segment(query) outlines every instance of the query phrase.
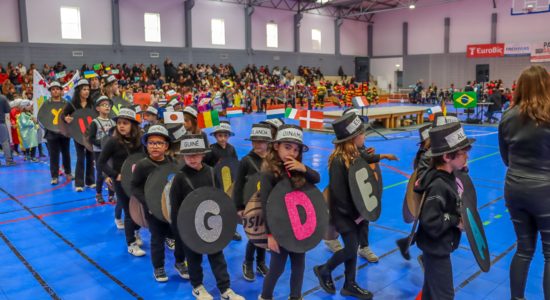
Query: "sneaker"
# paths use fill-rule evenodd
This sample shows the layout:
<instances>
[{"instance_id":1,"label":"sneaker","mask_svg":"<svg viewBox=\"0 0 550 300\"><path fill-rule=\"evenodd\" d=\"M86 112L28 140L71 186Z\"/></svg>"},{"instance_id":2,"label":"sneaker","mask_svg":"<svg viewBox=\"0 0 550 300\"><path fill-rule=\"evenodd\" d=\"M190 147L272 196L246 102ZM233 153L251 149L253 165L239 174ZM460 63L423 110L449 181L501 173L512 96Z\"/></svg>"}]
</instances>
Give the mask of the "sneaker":
<instances>
[{"instance_id":1,"label":"sneaker","mask_svg":"<svg viewBox=\"0 0 550 300\"><path fill-rule=\"evenodd\" d=\"M180 277L184 279L189 280L190 276L189 275L188 268L186 263L185 261L180 263L175 263L175 268Z\"/></svg>"},{"instance_id":2,"label":"sneaker","mask_svg":"<svg viewBox=\"0 0 550 300\"><path fill-rule=\"evenodd\" d=\"M230 288L229 288L221 295L221 299L228 300L244 300L246 299L242 296L237 294Z\"/></svg>"},{"instance_id":3,"label":"sneaker","mask_svg":"<svg viewBox=\"0 0 550 300\"><path fill-rule=\"evenodd\" d=\"M241 241L242 239L241 235L237 232L235 232L232 239L234 240L232 241Z\"/></svg>"},{"instance_id":4,"label":"sneaker","mask_svg":"<svg viewBox=\"0 0 550 300\"><path fill-rule=\"evenodd\" d=\"M89 184L91 185L86 185L86 187L92 189L96 188L96 184Z\"/></svg>"},{"instance_id":5,"label":"sneaker","mask_svg":"<svg viewBox=\"0 0 550 300\"><path fill-rule=\"evenodd\" d=\"M39 162L39 159L35 157L34 157L30 159L32 160L30 161L35 162Z\"/></svg>"},{"instance_id":6,"label":"sneaker","mask_svg":"<svg viewBox=\"0 0 550 300\"><path fill-rule=\"evenodd\" d=\"M269 269L266 265L265 262L260 262L258 263L257 264L256 270L261 276L265 277L269 271Z\"/></svg>"},{"instance_id":7,"label":"sneaker","mask_svg":"<svg viewBox=\"0 0 550 300\"><path fill-rule=\"evenodd\" d=\"M254 281L255 279L255 275L253 271L253 267L252 264L247 263L243 263L242 266L242 271L244 279L248 281Z\"/></svg>"},{"instance_id":8,"label":"sneaker","mask_svg":"<svg viewBox=\"0 0 550 300\"><path fill-rule=\"evenodd\" d=\"M145 255L146 253L145 251L141 249L139 245L135 242L128 246L128 253L129 253L137 257L140 257Z\"/></svg>"},{"instance_id":9,"label":"sneaker","mask_svg":"<svg viewBox=\"0 0 550 300\"><path fill-rule=\"evenodd\" d=\"M410 260L411 257L410 256L409 248L408 237L404 238L403 238L396 240L396 243L399 249L401 254L405 260Z\"/></svg>"},{"instance_id":10,"label":"sneaker","mask_svg":"<svg viewBox=\"0 0 550 300\"><path fill-rule=\"evenodd\" d=\"M56 177L57 178L52 178L51 181L51 185L56 185L60 182L58 182L58 178Z\"/></svg>"},{"instance_id":11,"label":"sneaker","mask_svg":"<svg viewBox=\"0 0 550 300\"><path fill-rule=\"evenodd\" d=\"M104 198L103 198L102 194L96 194L96 202L99 204L104 204L105 202Z\"/></svg>"},{"instance_id":12,"label":"sneaker","mask_svg":"<svg viewBox=\"0 0 550 300\"><path fill-rule=\"evenodd\" d=\"M154 271L154 277L157 282L167 282L168 280L168 278L164 268L162 267L160 268L155 268Z\"/></svg>"},{"instance_id":13,"label":"sneaker","mask_svg":"<svg viewBox=\"0 0 550 300\"><path fill-rule=\"evenodd\" d=\"M136 238L135 242L139 247L143 246L143 239L142 241L141 236L139 230L136 230L135 233L135 238Z\"/></svg>"},{"instance_id":14,"label":"sneaker","mask_svg":"<svg viewBox=\"0 0 550 300\"><path fill-rule=\"evenodd\" d=\"M193 288L192 292L194 297L199 300L213 300L213 299L212 295L208 292L202 284L197 287L198 288Z\"/></svg>"},{"instance_id":15,"label":"sneaker","mask_svg":"<svg viewBox=\"0 0 550 300\"><path fill-rule=\"evenodd\" d=\"M359 249L359 255L367 260L368 262L373 263L377 262L379 261L379 257L375 254L372 251L369 246L367 246Z\"/></svg>"},{"instance_id":16,"label":"sneaker","mask_svg":"<svg viewBox=\"0 0 550 300\"><path fill-rule=\"evenodd\" d=\"M326 275L322 272L323 265L319 265L314 267L314 272L319 282L319 284L324 291L330 294L335 294L336 292L333 280L330 274Z\"/></svg>"},{"instance_id":17,"label":"sneaker","mask_svg":"<svg viewBox=\"0 0 550 300\"><path fill-rule=\"evenodd\" d=\"M118 219L116 217L114 221L117 228L117 229L121 230L124 229L124 223L122 219Z\"/></svg>"},{"instance_id":18,"label":"sneaker","mask_svg":"<svg viewBox=\"0 0 550 300\"><path fill-rule=\"evenodd\" d=\"M76 187L75 190L77 192L83 192L84 190L84 188L82 187Z\"/></svg>"},{"instance_id":19,"label":"sneaker","mask_svg":"<svg viewBox=\"0 0 550 300\"><path fill-rule=\"evenodd\" d=\"M166 238L165 241L166 245L169 249L173 251L175 248L175 241L174 239Z\"/></svg>"},{"instance_id":20,"label":"sneaker","mask_svg":"<svg viewBox=\"0 0 550 300\"><path fill-rule=\"evenodd\" d=\"M342 296L350 296L355 297L359 299L362 299L369 300L373 298L373 294L369 291L358 286L359 285L355 282L354 282L350 284L344 284L344 286L340 292Z\"/></svg>"},{"instance_id":21,"label":"sneaker","mask_svg":"<svg viewBox=\"0 0 550 300\"><path fill-rule=\"evenodd\" d=\"M342 245L341 245L339 240L337 239L333 240L326 240L324 241L326 246L328 247L330 251L334 253L342 249L343 249Z\"/></svg>"},{"instance_id":22,"label":"sneaker","mask_svg":"<svg viewBox=\"0 0 550 300\"><path fill-rule=\"evenodd\" d=\"M423 273L425 271L424 268L423 257L424 256L420 255L417 258L418 263L419 263Z\"/></svg>"}]
</instances>

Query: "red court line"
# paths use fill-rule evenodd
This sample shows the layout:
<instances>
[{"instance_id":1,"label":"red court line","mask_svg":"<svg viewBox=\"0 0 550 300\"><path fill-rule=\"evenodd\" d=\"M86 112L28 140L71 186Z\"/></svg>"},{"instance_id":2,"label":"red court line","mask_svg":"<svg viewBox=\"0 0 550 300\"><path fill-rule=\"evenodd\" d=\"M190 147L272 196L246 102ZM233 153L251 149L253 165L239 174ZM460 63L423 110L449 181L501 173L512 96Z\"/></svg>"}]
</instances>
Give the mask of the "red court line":
<instances>
[{"instance_id":1,"label":"red court line","mask_svg":"<svg viewBox=\"0 0 550 300\"><path fill-rule=\"evenodd\" d=\"M15 196L19 199L31 197L44 194L64 187L71 183L71 181L66 181L52 188L46 189L38 192L27 194L26 194ZM10 197L0 198L0 203L8 200L12 200Z\"/></svg>"},{"instance_id":2,"label":"red court line","mask_svg":"<svg viewBox=\"0 0 550 300\"><path fill-rule=\"evenodd\" d=\"M107 205L113 205L111 204L99 204L97 203L95 204L68 209L50 212L38 215L37 215L39 219L43 219L45 217L67 213L73 212L80 211L93 208L100 206ZM23 217L4 221L0 222L0 225L14 223L36 218L33 216L26 216L28 217Z\"/></svg>"},{"instance_id":3,"label":"red court line","mask_svg":"<svg viewBox=\"0 0 550 300\"><path fill-rule=\"evenodd\" d=\"M395 172L404 176L408 179L410 179L410 174L407 173L394 167L381 162L379 164L382 166L387 168Z\"/></svg>"}]
</instances>

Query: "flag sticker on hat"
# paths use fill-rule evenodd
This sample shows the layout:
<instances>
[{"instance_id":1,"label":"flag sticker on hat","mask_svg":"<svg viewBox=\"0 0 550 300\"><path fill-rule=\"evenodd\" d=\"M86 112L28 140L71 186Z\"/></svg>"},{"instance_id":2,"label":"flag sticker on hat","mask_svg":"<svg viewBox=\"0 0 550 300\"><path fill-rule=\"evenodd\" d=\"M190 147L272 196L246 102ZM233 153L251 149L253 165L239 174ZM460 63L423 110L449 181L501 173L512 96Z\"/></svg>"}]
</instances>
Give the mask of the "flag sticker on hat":
<instances>
[{"instance_id":1,"label":"flag sticker on hat","mask_svg":"<svg viewBox=\"0 0 550 300\"><path fill-rule=\"evenodd\" d=\"M214 110L212 111L208 111L200 113L199 114L197 118L197 122L199 127L202 128L208 128L219 125L220 124L218 112Z\"/></svg>"},{"instance_id":2,"label":"flag sticker on hat","mask_svg":"<svg viewBox=\"0 0 550 300\"><path fill-rule=\"evenodd\" d=\"M184 126L181 126L178 130L174 131L173 134L174 139L179 140L182 136L186 134L186 130Z\"/></svg>"},{"instance_id":3,"label":"flag sticker on hat","mask_svg":"<svg viewBox=\"0 0 550 300\"><path fill-rule=\"evenodd\" d=\"M300 116L300 111L294 108L287 108L285 112L285 118L291 119L298 120Z\"/></svg>"},{"instance_id":4,"label":"flag sticker on hat","mask_svg":"<svg viewBox=\"0 0 550 300\"><path fill-rule=\"evenodd\" d=\"M184 117L183 112L171 112L165 111L163 114L165 124L182 124L184 121Z\"/></svg>"},{"instance_id":5,"label":"flag sticker on hat","mask_svg":"<svg viewBox=\"0 0 550 300\"><path fill-rule=\"evenodd\" d=\"M299 121L300 119L300 125L302 128L313 129L322 129L323 125L324 115L322 111L317 111L305 110L300 113Z\"/></svg>"},{"instance_id":6,"label":"flag sticker on hat","mask_svg":"<svg viewBox=\"0 0 550 300\"><path fill-rule=\"evenodd\" d=\"M271 105L267 107L267 109L266 113L267 119L280 118L286 117L285 116L285 105Z\"/></svg>"},{"instance_id":7,"label":"flag sticker on hat","mask_svg":"<svg viewBox=\"0 0 550 300\"><path fill-rule=\"evenodd\" d=\"M176 91L172 90L170 90L166 92L166 96L167 100L170 100L176 97L177 95Z\"/></svg>"},{"instance_id":8,"label":"flag sticker on hat","mask_svg":"<svg viewBox=\"0 0 550 300\"><path fill-rule=\"evenodd\" d=\"M87 79L93 78L96 77L96 73L93 71L84 71L84 78Z\"/></svg>"},{"instance_id":9,"label":"flag sticker on hat","mask_svg":"<svg viewBox=\"0 0 550 300\"><path fill-rule=\"evenodd\" d=\"M243 113L242 108L238 107L235 107L231 108L227 108L226 110L226 114L227 118L239 117L243 116Z\"/></svg>"},{"instance_id":10,"label":"flag sticker on hat","mask_svg":"<svg viewBox=\"0 0 550 300\"><path fill-rule=\"evenodd\" d=\"M369 104L365 96L357 96L352 98L352 102L353 106L359 108L368 106Z\"/></svg>"}]
</instances>

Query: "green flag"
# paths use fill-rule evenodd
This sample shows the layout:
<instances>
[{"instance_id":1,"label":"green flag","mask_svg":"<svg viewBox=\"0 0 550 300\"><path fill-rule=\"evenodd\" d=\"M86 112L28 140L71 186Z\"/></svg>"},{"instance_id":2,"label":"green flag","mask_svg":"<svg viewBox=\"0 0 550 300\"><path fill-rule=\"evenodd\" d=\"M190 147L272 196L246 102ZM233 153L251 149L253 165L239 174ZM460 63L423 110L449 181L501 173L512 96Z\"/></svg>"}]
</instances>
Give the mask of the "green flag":
<instances>
[{"instance_id":1,"label":"green flag","mask_svg":"<svg viewBox=\"0 0 550 300\"><path fill-rule=\"evenodd\" d=\"M477 94L474 92L457 92L453 93L453 103L455 108L475 108L477 105Z\"/></svg>"},{"instance_id":2,"label":"green flag","mask_svg":"<svg viewBox=\"0 0 550 300\"><path fill-rule=\"evenodd\" d=\"M102 65L100 64L94 64L93 67L94 70L97 71L101 69L102 67Z\"/></svg>"}]
</instances>

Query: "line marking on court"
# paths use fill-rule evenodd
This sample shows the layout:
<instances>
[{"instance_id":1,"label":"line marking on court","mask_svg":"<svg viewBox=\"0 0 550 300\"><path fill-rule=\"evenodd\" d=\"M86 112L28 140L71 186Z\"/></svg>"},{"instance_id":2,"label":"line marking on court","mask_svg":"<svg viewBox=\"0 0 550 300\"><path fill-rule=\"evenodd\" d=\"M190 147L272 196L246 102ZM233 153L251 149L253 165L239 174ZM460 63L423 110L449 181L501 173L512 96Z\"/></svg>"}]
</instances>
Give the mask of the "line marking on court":
<instances>
[{"instance_id":1,"label":"line marking on court","mask_svg":"<svg viewBox=\"0 0 550 300\"><path fill-rule=\"evenodd\" d=\"M17 249L5 235L4 233L0 231L0 237L4 242L8 246L12 252L21 262L28 270L52 299L61 299L57 294L47 283L37 271L33 267L26 259Z\"/></svg>"},{"instance_id":2,"label":"line marking on court","mask_svg":"<svg viewBox=\"0 0 550 300\"><path fill-rule=\"evenodd\" d=\"M45 227L64 242L71 248L92 265L102 273L131 295L137 299L144 299L142 297L129 287L101 266L85 253L77 247L70 241L61 234L47 223L38 215L14 196L1 187L0 186L0 191L5 194L18 204L41 223Z\"/></svg>"},{"instance_id":3,"label":"line marking on court","mask_svg":"<svg viewBox=\"0 0 550 300\"><path fill-rule=\"evenodd\" d=\"M55 206L65 204L77 202L94 199L93 195L92 197L81 198L73 200L65 201L61 202L57 202L49 204L42 205L31 207L28 208L33 209L42 208ZM21 208L22 209L17 209L6 211L4 211L0 212L0 215L5 214L7 214L21 211L25 211L25 209Z\"/></svg>"}]
</instances>

